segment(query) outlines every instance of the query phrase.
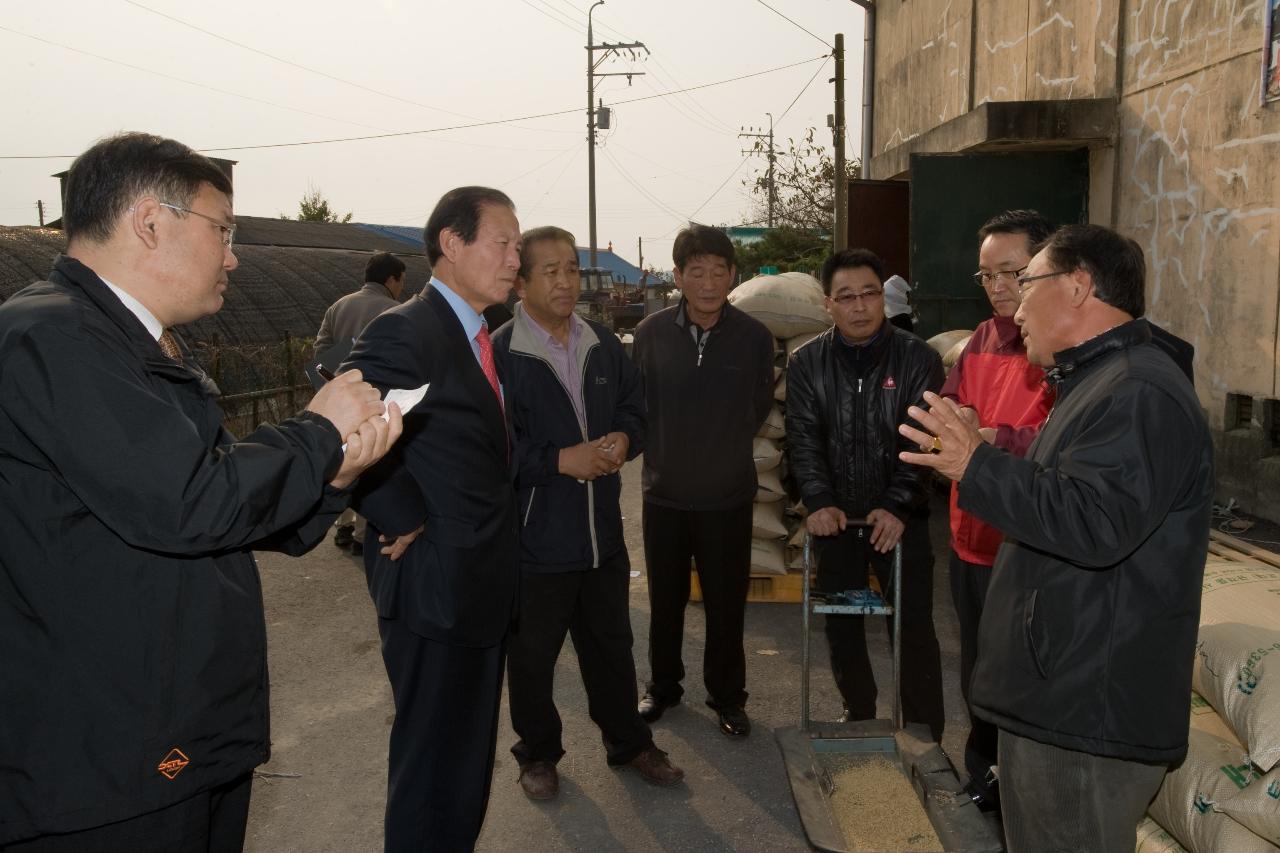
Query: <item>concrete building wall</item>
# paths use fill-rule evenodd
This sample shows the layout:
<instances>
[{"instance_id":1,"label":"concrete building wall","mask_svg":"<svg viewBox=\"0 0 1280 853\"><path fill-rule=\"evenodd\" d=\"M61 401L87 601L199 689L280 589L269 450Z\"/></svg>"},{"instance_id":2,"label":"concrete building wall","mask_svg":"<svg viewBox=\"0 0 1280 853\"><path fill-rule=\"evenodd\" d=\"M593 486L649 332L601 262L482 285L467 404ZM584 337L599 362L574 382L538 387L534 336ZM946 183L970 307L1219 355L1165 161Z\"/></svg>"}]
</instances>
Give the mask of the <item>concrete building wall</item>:
<instances>
[{"instance_id":1,"label":"concrete building wall","mask_svg":"<svg viewBox=\"0 0 1280 853\"><path fill-rule=\"evenodd\" d=\"M882 5L878 25L875 144L879 155L987 102L1115 98L1117 138L1090 147L1090 217L1135 238L1148 254L1148 316L1197 346L1196 383L1219 448L1220 490L1280 518L1280 450L1273 427L1280 408L1280 180L1280 103L1261 105L1265 1L1257 0L916 0ZM1253 400L1252 415L1240 422L1239 397Z\"/></svg>"}]
</instances>

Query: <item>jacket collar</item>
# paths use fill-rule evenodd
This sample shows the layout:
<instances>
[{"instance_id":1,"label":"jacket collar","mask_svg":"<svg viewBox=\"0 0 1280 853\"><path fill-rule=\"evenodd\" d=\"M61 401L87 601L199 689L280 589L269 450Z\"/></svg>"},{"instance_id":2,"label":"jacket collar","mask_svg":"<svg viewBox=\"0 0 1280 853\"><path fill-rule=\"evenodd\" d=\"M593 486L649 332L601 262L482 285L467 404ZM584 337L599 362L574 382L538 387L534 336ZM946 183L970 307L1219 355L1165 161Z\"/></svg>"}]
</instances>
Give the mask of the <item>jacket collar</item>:
<instances>
[{"instance_id":1,"label":"jacket collar","mask_svg":"<svg viewBox=\"0 0 1280 853\"><path fill-rule=\"evenodd\" d=\"M550 354L543 342L543 338L533 327L535 322L528 314L521 303L517 303L514 311L510 345L511 351L535 356L549 361ZM589 323L576 316L572 320L581 330L576 355L579 362L584 361L587 352L600 342L595 330Z\"/></svg>"},{"instance_id":2,"label":"jacket collar","mask_svg":"<svg viewBox=\"0 0 1280 853\"><path fill-rule=\"evenodd\" d=\"M687 301L682 294L674 312L673 322L679 327L687 331L689 327L693 325L687 314ZM720 317L716 324L706 331L714 331L732 317L733 313L737 311L727 300L721 310Z\"/></svg>"},{"instance_id":3,"label":"jacket collar","mask_svg":"<svg viewBox=\"0 0 1280 853\"><path fill-rule=\"evenodd\" d=\"M1046 370L1046 380L1055 386L1070 387L1078 375L1085 371L1111 353L1151 342L1151 329L1144 319L1136 319L1119 325L1075 346L1054 354L1054 365Z\"/></svg>"}]
</instances>

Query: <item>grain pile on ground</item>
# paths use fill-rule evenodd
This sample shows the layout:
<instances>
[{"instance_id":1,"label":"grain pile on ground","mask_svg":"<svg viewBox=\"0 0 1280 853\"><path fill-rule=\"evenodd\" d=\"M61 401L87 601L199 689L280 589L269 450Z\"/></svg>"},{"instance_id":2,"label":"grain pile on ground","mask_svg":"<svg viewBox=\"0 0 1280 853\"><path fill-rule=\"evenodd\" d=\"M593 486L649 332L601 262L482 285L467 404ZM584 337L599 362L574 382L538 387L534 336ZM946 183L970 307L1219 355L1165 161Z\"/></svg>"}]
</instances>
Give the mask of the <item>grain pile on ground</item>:
<instances>
[{"instance_id":1,"label":"grain pile on ground","mask_svg":"<svg viewBox=\"0 0 1280 853\"><path fill-rule=\"evenodd\" d=\"M850 849L861 851L942 851L943 847L915 791L897 763L878 755L840 755L827 753L821 757L833 781L831 805Z\"/></svg>"}]
</instances>

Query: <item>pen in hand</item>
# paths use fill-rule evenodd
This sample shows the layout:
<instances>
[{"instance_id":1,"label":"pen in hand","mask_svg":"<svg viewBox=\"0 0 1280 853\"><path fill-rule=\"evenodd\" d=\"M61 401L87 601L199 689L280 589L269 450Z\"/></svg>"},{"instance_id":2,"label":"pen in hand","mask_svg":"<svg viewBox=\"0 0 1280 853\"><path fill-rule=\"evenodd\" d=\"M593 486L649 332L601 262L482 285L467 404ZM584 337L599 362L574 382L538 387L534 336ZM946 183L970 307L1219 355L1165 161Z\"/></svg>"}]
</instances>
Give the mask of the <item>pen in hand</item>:
<instances>
[{"instance_id":1,"label":"pen in hand","mask_svg":"<svg viewBox=\"0 0 1280 853\"><path fill-rule=\"evenodd\" d=\"M321 364L316 364L316 371L320 377L327 381L331 381L336 378L334 373Z\"/></svg>"}]
</instances>

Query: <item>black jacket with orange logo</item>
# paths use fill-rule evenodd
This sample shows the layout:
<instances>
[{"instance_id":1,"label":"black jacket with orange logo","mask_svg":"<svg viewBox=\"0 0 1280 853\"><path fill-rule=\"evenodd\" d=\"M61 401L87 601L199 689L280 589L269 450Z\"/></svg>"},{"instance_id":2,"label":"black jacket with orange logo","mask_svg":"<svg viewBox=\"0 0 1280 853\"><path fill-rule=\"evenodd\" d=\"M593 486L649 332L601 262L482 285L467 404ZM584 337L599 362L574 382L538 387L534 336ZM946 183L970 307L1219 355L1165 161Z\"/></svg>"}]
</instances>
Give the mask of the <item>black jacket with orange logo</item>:
<instances>
[{"instance_id":1,"label":"black jacket with orange logo","mask_svg":"<svg viewBox=\"0 0 1280 853\"><path fill-rule=\"evenodd\" d=\"M268 758L268 690L262 594L252 547L299 554L320 540L347 498L324 485L338 469L341 439L329 420L310 414L259 429L237 444L223 428L214 385L194 363L167 360L145 328L90 269L63 256L49 278L14 295L0 309L0 512L5 521L0 560L0 846L38 835L87 829L162 808L245 774Z\"/></svg>"}]
</instances>

